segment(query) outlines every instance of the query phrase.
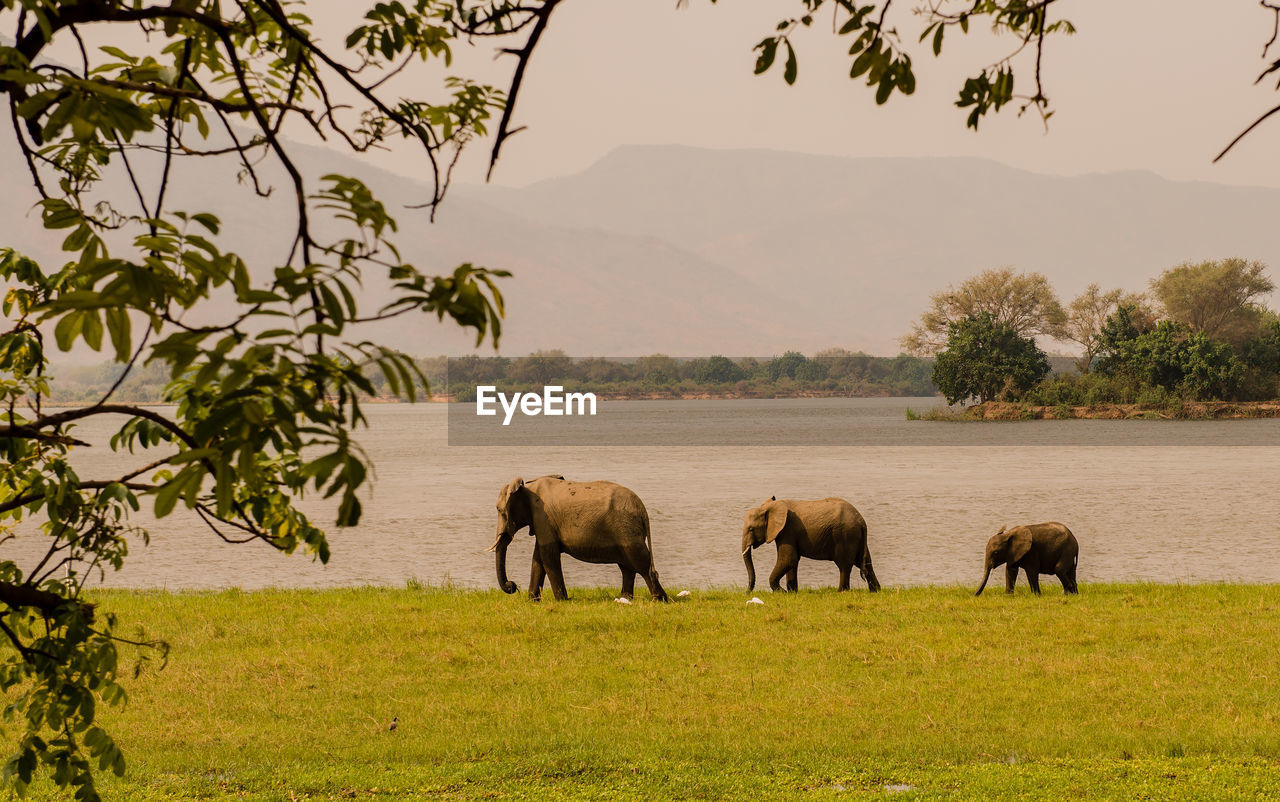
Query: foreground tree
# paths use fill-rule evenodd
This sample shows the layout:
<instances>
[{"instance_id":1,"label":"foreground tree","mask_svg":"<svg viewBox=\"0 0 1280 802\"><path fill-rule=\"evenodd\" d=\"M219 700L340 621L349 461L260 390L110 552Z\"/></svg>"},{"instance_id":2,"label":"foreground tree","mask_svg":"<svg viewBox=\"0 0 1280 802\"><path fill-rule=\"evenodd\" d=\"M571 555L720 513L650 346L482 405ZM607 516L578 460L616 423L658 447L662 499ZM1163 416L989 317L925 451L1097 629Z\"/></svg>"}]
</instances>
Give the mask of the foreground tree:
<instances>
[{"instance_id":1,"label":"foreground tree","mask_svg":"<svg viewBox=\"0 0 1280 802\"><path fill-rule=\"evenodd\" d=\"M1238 349L1256 336L1264 320L1265 308L1259 299L1275 289L1264 263L1236 258L1183 264L1166 271L1151 281L1152 294L1170 319L1182 323L1212 339L1227 342Z\"/></svg>"},{"instance_id":2,"label":"foreground tree","mask_svg":"<svg viewBox=\"0 0 1280 802\"><path fill-rule=\"evenodd\" d=\"M20 793L43 765L57 785L74 787L77 798L95 799L92 766L123 772L125 758L96 720L98 707L123 702L120 647L138 648L137 659L164 657L163 643L120 638L115 617L82 601L86 581L124 563L131 545L147 540L128 520L145 502L162 518L183 506L227 542L260 540L285 553L301 549L324 562L330 555L325 532L294 505L307 491L338 499L336 526L356 525L368 465L351 434L365 423L360 397L375 390L364 371L376 368L392 391L410 399L427 388L422 374L403 353L359 339L355 324L424 313L474 330L478 342L497 341L503 300L492 280L506 274L467 264L435 276L404 260L393 243L397 222L360 180L334 174L314 181L299 168L281 130L307 131L358 152L403 139L416 144L433 185L421 204L431 210L443 200L457 155L500 112L491 165L507 133L514 92L556 0L533 4L439 0L376 4L338 49L318 43L301 8L272 0L177 0L153 4L115 0L1 0L0 88L45 228L61 239L65 264L40 265L8 249L0 250L0 274L7 283L0 351L0 544L44 538L37 555L20 565L10 550L0 560L0 684L8 695L6 734L17 741L3 776ZM242 173L246 201L269 194L272 164L294 209L294 226L281 234L279 262L249 265L229 248L217 216L168 190L179 161L201 157L221 160ZM88 406L50 411L49 349L106 349L123 368L113 386ZM515 37L511 93L444 73L453 47L474 37ZM115 392L143 365L164 369L171 410L120 404ZM415 62L429 62L444 92L436 99L407 99L392 91L393 76ZM120 469L110 475L79 476L67 459L71 446L118 449ZM361 308L360 283L380 275L394 283L395 299L378 309ZM84 442L74 425L101 416L121 422L110 442ZM114 40L149 43L137 51L93 44L105 29ZM215 296L235 310L213 324L203 311ZM77 56L69 65L48 58L51 46L66 43ZM110 178L126 181L127 195L112 194Z\"/></svg>"},{"instance_id":3,"label":"foreground tree","mask_svg":"<svg viewBox=\"0 0 1280 802\"><path fill-rule=\"evenodd\" d=\"M981 404L995 399L1012 400L1019 398L1046 376L1050 370L1047 354L1040 350L1032 338L1022 336L1009 324L997 321L991 314L984 312L949 325L946 349L938 353L933 370L933 382L951 405L976 397Z\"/></svg>"},{"instance_id":4,"label":"foreground tree","mask_svg":"<svg viewBox=\"0 0 1280 802\"><path fill-rule=\"evenodd\" d=\"M849 45L850 77L873 88L876 104L886 104L895 91L906 96L915 92L916 78L911 52L912 46L924 47L935 57L941 56L945 42L969 32L972 24L988 30L995 45L978 72L965 78L955 103L965 116L966 126L976 130L984 116L1012 106L1020 116L1032 110L1046 126L1053 112L1048 93L1049 60L1045 54L1054 38L1075 33L1075 27L1063 14L1074 5L1068 0L931 0L922 4L877 0L863 4L852 0L793 0L794 16L784 17L757 45L756 74L768 72L784 53L782 75L787 84L795 83L800 72L795 39L808 28L827 29ZM1272 0L1263 0L1261 6L1274 15L1273 23L1261 31L1263 67L1256 84L1280 74L1280 59L1271 54L1280 39L1280 5ZM1214 160L1221 159L1246 136L1280 112L1280 103L1268 108L1227 143ZM913 14L920 22L917 42L904 41L896 25Z\"/></svg>"},{"instance_id":5,"label":"foreground tree","mask_svg":"<svg viewBox=\"0 0 1280 802\"><path fill-rule=\"evenodd\" d=\"M920 356L933 355L948 344L950 325L988 314L995 323L1009 327L1020 337L1057 336L1066 320L1066 315L1047 278L1040 273L1018 273L1007 267L985 271L965 281L958 287L952 286L931 296L930 306L910 333L901 339L901 344L908 353Z\"/></svg>"}]
</instances>

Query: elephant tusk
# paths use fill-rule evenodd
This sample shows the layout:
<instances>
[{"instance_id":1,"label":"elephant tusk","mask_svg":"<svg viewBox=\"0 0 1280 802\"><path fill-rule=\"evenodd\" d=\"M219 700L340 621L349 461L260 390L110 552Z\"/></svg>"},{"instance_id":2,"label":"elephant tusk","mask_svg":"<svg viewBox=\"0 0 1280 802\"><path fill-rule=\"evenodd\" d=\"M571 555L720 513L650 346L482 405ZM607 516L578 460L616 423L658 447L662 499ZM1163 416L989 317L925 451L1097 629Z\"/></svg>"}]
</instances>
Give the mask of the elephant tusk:
<instances>
[{"instance_id":1,"label":"elephant tusk","mask_svg":"<svg viewBox=\"0 0 1280 802\"><path fill-rule=\"evenodd\" d=\"M745 556L751 549L750 545L743 550L742 555L743 556Z\"/></svg>"},{"instance_id":2,"label":"elephant tusk","mask_svg":"<svg viewBox=\"0 0 1280 802\"><path fill-rule=\"evenodd\" d=\"M494 552L498 546L502 539L502 535L498 535L494 542L491 546L486 549L486 552Z\"/></svg>"}]
</instances>

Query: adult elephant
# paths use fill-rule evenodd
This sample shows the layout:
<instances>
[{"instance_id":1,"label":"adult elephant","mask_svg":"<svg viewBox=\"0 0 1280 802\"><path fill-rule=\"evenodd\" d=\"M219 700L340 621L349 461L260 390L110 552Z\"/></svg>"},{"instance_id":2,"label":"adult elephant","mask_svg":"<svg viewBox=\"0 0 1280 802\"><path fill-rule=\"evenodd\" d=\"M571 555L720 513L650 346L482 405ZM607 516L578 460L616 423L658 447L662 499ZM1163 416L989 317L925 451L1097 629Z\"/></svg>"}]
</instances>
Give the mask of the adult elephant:
<instances>
[{"instance_id":1,"label":"adult elephant","mask_svg":"<svg viewBox=\"0 0 1280 802\"><path fill-rule=\"evenodd\" d=\"M1002 564L1006 565L1006 593L1013 594L1019 569L1025 570L1032 593L1040 595L1039 574L1052 574L1058 577L1066 594L1077 594L1076 571L1078 559L1078 542L1068 527L1056 521L1036 524L1003 528L989 540L985 548L984 579L974 595L981 595L994 568Z\"/></svg>"},{"instance_id":2,"label":"adult elephant","mask_svg":"<svg viewBox=\"0 0 1280 802\"><path fill-rule=\"evenodd\" d=\"M746 514L742 539L742 554L748 574L748 590L754 589L756 579L751 550L767 543L776 543L777 561L769 579L771 590L779 591L781 580L785 575L789 592L797 589L797 570L800 557L835 562L840 571L839 591L848 590L851 570L856 566L871 592L879 591L880 586L874 572L867 544L867 525L860 513L847 501L837 498L814 500L780 500L773 497Z\"/></svg>"},{"instance_id":3,"label":"adult elephant","mask_svg":"<svg viewBox=\"0 0 1280 802\"><path fill-rule=\"evenodd\" d=\"M646 509L636 494L629 489L608 481L574 482L552 475L525 482L518 477L501 489L497 502L498 520L497 538L489 550L496 552L497 580L504 593L514 593L519 589L506 575L506 551L515 534L526 526L535 539L529 593L530 599L539 600L544 579L549 580L554 597L559 600L568 599L561 567L561 553L589 563L617 564L622 571L622 597L632 598L636 573L643 576L653 599L667 601L654 564L650 540L650 524Z\"/></svg>"}]
</instances>

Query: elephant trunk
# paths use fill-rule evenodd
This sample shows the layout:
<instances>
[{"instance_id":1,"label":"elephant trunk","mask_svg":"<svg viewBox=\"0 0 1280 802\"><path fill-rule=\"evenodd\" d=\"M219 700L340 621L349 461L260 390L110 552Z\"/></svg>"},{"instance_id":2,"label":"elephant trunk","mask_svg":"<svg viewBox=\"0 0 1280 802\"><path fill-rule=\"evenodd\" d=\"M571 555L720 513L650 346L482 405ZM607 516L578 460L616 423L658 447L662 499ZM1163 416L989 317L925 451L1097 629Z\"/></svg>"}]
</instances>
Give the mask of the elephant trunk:
<instances>
[{"instance_id":1,"label":"elephant trunk","mask_svg":"<svg viewBox=\"0 0 1280 802\"><path fill-rule=\"evenodd\" d=\"M975 596L980 596L982 593L989 579L990 574L994 567L989 557L985 562L985 573L981 584L975 592Z\"/></svg>"},{"instance_id":2,"label":"elephant trunk","mask_svg":"<svg viewBox=\"0 0 1280 802\"><path fill-rule=\"evenodd\" d=\"M748 545L743 552L743 558L747 572L748 578L748 592L753 591L756 580L756 576L750 546Z\"/></svg>"},{"instance_id":3,"label":"elephant trunk","mask_svg":"<svg viewBox=\"0 0 1280 802\"><path fill-rule=\"evenodd\" d=\"M498 584L505 593L510 594L517 592L518 586L508 579L506 571L506 559L507 549L513 538L504 532L500 532L492 548L495 553L495 561Z\"/></svg>"}]
</instances>

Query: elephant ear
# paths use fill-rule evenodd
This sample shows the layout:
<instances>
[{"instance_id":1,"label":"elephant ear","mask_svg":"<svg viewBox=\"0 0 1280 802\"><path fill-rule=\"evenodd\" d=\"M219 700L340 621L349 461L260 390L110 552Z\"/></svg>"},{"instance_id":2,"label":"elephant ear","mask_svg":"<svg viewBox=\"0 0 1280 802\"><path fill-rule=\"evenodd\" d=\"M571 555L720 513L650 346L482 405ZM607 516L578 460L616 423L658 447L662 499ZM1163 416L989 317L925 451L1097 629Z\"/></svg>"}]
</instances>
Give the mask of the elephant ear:
<instances>
[{"instance_id":1,"label":"elephant ear","mask_svg":"<svg viewBox=\"0 0 1280 802\"><path fill-rule=\"evenodd\" d=\"M766 505L767 514L766 543L774 542L777 537L784 529L790 512L786 505L775 500Z\"/></svg>"},{"instance_id":2,"label":"elephant ear","mask_svg":"<svg viewBox=\"0 0 1280 802\"><path fill-rule=\"evenodd\" d=\"M1028 553L1032 544L1031 531L1024 527L1017 527L1009 532L1010 553L1009 562L1012 563L1022 560Z\"/></svg>"},{"instance_id":3,"label":"elephant ear","mask_svg":"<svg viewBox=\"0 0 1280 802\"><path fill-rule=\"evenodd\" d=\"M512 500L516 493L524 487L524 481L521 477L516 477L504 488L501 494L501 498L504 508L509 512Z\"/></svg>"}]
</instances>

